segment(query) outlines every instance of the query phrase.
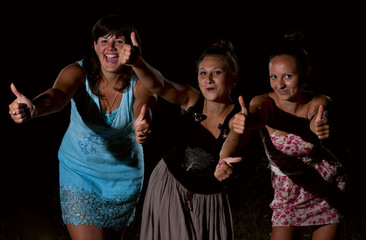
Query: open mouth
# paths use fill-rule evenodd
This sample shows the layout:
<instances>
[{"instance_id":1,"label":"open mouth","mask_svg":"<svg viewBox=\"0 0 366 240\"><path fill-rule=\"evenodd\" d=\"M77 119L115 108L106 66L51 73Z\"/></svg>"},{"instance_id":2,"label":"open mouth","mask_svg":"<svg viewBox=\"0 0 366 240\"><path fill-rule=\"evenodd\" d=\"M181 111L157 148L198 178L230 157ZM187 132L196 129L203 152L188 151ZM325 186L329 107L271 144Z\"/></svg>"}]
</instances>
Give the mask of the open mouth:
<instances>
[{"instance_id":1,"label":"open mouth","mask_svg":"<svg viewBox=\"0 0 366 240\"><path fill-rule=\"evenodd\" d=\"M106 62L112 64L114 64L118 62L118 55L110 54L106 54L105 57Z\"/></svg>"}]
</instances>

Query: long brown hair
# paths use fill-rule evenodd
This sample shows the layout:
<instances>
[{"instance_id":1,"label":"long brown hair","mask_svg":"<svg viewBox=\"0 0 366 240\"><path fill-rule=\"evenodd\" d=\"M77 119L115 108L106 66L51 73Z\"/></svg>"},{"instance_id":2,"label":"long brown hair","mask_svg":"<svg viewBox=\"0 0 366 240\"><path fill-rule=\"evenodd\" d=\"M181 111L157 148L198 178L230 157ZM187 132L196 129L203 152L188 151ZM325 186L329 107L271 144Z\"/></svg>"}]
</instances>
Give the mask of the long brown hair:
<instances>
[{"instance_id":1,"label":"long brown hair","mask_svg":"<svg viewBox=\"0 0 366 240\"><path fill-rule=\"evenodd\" d=\"M90 49L82 61L83 67L86 74L89 85L91 90L94 94L98 96L103 96L98 90L99 83L102 79L101 72L101 65L97 55L94 49L94 42L97 42L100 37L111 35L118 37L124 36L127 44L132 44L130 37L131 32L135 32L137 41L140 46L140 40L137 33L137 29L133 25L129 23L125 19L118 15L108 15L98 20L94 25L92 29L92 39ZM121 88L117 89L119 91L123 91L128 88L130 84L130 80L134 73L131 67L123 67L118 81L122 82Z\"/></svg>"}]
</instances>

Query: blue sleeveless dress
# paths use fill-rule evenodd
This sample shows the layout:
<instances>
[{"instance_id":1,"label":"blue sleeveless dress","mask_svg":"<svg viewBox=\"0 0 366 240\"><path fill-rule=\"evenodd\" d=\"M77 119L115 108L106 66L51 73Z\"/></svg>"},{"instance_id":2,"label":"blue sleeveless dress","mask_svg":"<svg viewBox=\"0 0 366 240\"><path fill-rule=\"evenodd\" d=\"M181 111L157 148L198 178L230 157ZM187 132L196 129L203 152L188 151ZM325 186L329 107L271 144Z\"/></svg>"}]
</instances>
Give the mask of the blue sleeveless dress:
<instances>
[{"instance_id":1,"label":"blue sleeveless dress","mask_svg":"<svg viewBox=\"0 0 366 240\"><path fill-rule=\"evenodd\" d=\"M58 153L60 177L60 197L63 220L65 224L72 224L77 226L80 224L95 225L101 228L119 229L130 224L135 217L135 207L138 201L142 188L144 173L143 147L135 140L133 105L134 101L133 90L137 77L132 77L130 87L124 91L119 108L115 110L108 116L102 110L99 102L99 98L91 92L87 79L85 83L85 91L81 96L75 97L71 100L71 110L70 123L64 136Z\"/></svg>"}]
</instances>

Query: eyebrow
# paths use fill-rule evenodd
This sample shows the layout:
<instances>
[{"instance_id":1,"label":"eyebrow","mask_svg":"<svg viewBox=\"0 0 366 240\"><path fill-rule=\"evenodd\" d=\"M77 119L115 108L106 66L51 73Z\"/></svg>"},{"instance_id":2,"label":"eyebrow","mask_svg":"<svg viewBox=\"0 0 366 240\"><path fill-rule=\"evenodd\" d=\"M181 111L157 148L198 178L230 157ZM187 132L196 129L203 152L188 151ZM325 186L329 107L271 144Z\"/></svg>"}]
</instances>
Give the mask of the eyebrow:
<instances>
[{"instance_id":1,"label":"eyebrow","mask_svg":"<svg viewBox=\"0 0 366 240\"><path fill-rule=\"evenodd\" d=\"M215 67L213 68L214 70L219 69L225 69L225 67ZM200 70L202 69L206 69L207 68L201 67Z\"/></svg>"}]
</instances>

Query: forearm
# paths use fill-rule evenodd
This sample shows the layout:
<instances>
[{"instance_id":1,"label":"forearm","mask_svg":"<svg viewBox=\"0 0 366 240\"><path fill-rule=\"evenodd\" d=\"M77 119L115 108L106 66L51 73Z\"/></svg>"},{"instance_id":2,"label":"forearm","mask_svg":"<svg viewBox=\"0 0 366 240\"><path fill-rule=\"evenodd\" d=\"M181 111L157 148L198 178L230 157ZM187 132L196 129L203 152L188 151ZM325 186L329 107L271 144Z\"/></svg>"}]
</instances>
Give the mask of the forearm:
<instances>
[{"instance_id":1,"label":"forearm","mask_svg":"<svg viewBox=\"0 0 366 240\"><path fill-rule=\"evenodd\" d=\"M69 99L67 98L66 94L59 90L55 88L51 88L36 97L32 100L33 107L32 112L32 118L38 117L50 114L62 110L64 106L68 103Z\"/></svg>"},{"instance_id":2,"label":"forearm","mask_svg":"<svg viewBox=\"0 0 366 240\"><path fill-rule=\"evenodd\" d=\"M239 154L239 153L242 149L247 143L252 133L252 130L246 129L245 128L245 132L242 134L235 133L234 131L230 131L224 143L220 152L220 161L228 157L234 157Z\"/></svg>"},{"instance_id":3,"label":"forearm","mask_svg":"<svg viewBox=\"0 0 366 240\"><path fill-rule=\"evenodd\" d=\"M160 72L151 66L142 58L140 58L138 62L133 67L133 69L136 74L146 88L153 93L158 94L161 92L164 86L164 78Z\"/></svg>"}]
</instances>

